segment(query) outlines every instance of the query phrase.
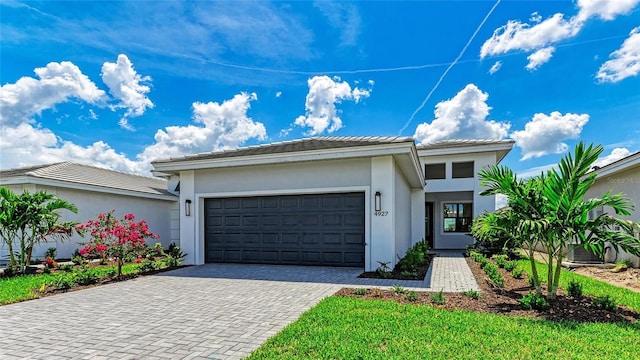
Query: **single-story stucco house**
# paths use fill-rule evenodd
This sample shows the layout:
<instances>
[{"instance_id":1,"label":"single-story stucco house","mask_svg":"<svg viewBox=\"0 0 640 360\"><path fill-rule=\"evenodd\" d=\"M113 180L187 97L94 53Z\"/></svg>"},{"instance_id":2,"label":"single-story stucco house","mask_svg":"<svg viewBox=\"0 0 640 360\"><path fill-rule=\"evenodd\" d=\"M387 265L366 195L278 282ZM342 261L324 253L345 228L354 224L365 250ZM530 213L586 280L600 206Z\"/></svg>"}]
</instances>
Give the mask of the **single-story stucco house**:
<instances>
[{"instance_id":1,"label":"single-story stucco house","mask_svg":"<svg viewBox=\"0 0 640 360\"><path fill-rule=\"evenodd\" d=\"M117 217L121 217L127 213L133 213L137 220L146 220L152 232L161 236L158 240L166 247L172 242L179 243L178 196L167 191L167 181L161 179L132 175L101 168L68 162L0 170L0 184L19 194L26 190L32 193L43 190L53 194L78 206L78 215L67 211L61 211L61 221L73 221L83 223L90 219L95 219L98 213L114 210ZM77 234L62 243L49 242L34 249L33 256L41 258L48 247L56 247L58 258L69 258L76 248L80 247L79 242L88 241ZM7 249L0 242L0 261L6 261Z\"/></svg>"},{"instance_id":2,"label":"single-story stucco house","mask_svg":"<svg viewBox=\"0 0 640 360\"><path fill-rule=\"evenodd\" d=\"M374 270L383 262L392 267L411 245L424 238L435 249L463 249L474 241L468 234L472 219L484 211L494 211L495 197L480 197L480 182L476 175L483 167L499 163L512 149L514 141L455 140L417 147L410 137L317 137L158 160L152 162L154 175L168 179L168 189L179 191L179 217L180 245L188 255L185 263L196 264L219 262L347 266L361 267L368 271Z\"/></svg>"},{"instance_id":3,"label":"single-story stucco house","mask_svg":"<svg viewBox=\"0 0 640 360\"><path fill-rule=\"evenodd\" d=\"M595 183L585 196L586 198L599 197L608 191L612 193L624 193L635 205L635 209L627 219L640 223L640 152L637 152L622 159L602 167L596 168L593 170L597 175ZM631 260L635 267L640 267L640 258L622 251L617 253L613 248L608 248L605 254L604 262L614 262L627 259ZM589 214L592 216L597 216L605 211L612 212L612 210L604 208L597 211L597 214Z\"/></svg>"}]
</instances>

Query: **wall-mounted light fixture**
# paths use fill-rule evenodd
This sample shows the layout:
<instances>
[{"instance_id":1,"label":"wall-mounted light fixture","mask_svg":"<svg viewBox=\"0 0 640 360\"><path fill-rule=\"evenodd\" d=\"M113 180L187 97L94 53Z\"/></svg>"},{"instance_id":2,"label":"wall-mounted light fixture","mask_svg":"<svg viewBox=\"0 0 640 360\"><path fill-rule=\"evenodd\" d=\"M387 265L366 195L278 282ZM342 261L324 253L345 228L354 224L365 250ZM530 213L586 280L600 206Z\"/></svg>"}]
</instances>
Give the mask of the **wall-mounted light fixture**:
<instances>
[{"instance_id":1,"label":"wall-mounted light fixture","mask_svg":"<svg viewBox=\"0 0 640 360\"><path fill-rule=\"evenodd\" d=\"M381 211L381 192L379 191L378 190L375 194L375 211Z\"/></svg>"},{"instance_id":2,"label":"wall-mounted light fixture","mask_svg":"<svg viewBox=\"0 0 640 360\"><path fill-rule=\"evenodd\" d=\"M185 216L191 216L191 205L192 201L188 199L186 200L185 201Z\"/></svg>"}]
</instances>

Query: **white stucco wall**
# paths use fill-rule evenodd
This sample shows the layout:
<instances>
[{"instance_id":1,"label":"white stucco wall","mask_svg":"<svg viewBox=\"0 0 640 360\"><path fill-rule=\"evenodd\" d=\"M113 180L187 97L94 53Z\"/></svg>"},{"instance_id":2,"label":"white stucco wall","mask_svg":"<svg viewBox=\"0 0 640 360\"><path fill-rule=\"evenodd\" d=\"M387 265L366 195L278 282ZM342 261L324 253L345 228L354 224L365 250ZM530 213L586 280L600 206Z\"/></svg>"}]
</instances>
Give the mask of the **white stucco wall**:
<instances>
[{"instance_id":1,"label":"white stucco wall","mask_svg":"<svg viewBox=\"0 0 640 360\"><path fill-rule=\"evenodd\" d=\"M412 245L411 230L411 210L412 206L411 201L411 190L408 183L400 171L396 168L394 181L395 193L395 221L396 225L395 238L396 261L398 256L401 258L405 255L408 248Z\"/></svg>"},{"instance_id":2,"label":"white stucco wall","mask_svg":"<svg viewBox=\"0 0 640 360\"><path fill-rule=\"evenodd\" d=\"M608 191L615 193L623 193L635 203L635 207L630 216L622 217L636 222L640 222L640 165L611 175L599 176L595 183L585 196L587 199L601 196ZM640 258L622 251L616 254L615 250L611 250L606 252L605 261L609 262L613 262L626 259L632 260L635 267L640 267ZM610 213L614 213L612 209L605 208L604 210Z\"/></svg>"},{"instance_id":3,"label":"white stucco wall","mask_svg":"<svg viewBox=\"0 0 640 360\"><path fill-rule=\"evenodd\" d=\"M68 211L60 211L62 221L72 221L83 223L90 219L95 219L98 213L116 210L115 215L120 218L127 213L132 213L136 216L136 220L146 220L151 231L161 237L157 240L152 239L147 242L152 245L156 242L161 242L165 248L172 240L177 241L171 236L170 223L170 208L175 205L176 201L159 200L89 191L38 185L11 185L7 187L15 192L20 193L27 187L31 192L43 190L55 195L74 204L78 207L78 213L74 214ZM85 242L90 239L85 239L76 234L72 238L63 242L48 242L35 249L32 256L42 258L45 250L50 247L56 247L58 258L69 258L75 250L80 247L79 242Z\"/></svg>"},{"instance_id":4,"label":"white stucco wall","mask_svg":"<svg viewBox=\"0 0 640 360\"><path fill-rule=\"evenodd\" d=\"M443 233L442 208L442 202L450 202L461 201L473 203L473 214L474 218L483 212L495 210L495 196L480 196L481 189L480 180L477 175L480 170L496 163L496 154L492 152L430 156L420 158L423 168L425 164L432 164L445 163L445 179L437 180L426 180L425 193L425 200L434 202L434 249L463 249L473 242L473 237L461 234ZM469 162L474 161L474 178L452 178L452 163L457 162Z\"/></svg>"},{"instance_id":5,"label":"white stucco wall","mask_svg":"<svg viewBox=\"0 0 640 360\"><path fill-rule=\"evenodd\" d=\"M204 264L204 202L205 198L218 197L271 195L340 192L365 192L365 206L370 207L371 160L367 158L360 159L332 160L283 164L263 165L195 170L197 171L180 171L180 229L181 245L186 253L193 254L186 258L187 263ZM183 214L186 199L192 200L192 215L188 217ZM369 243L368 237L371 232L367 210L365 222L365 242ZM369 261L369 249L365 249L366 261ZM391 241L392 237L387 237L387 241Z\"/></svg>"}]
</instances>

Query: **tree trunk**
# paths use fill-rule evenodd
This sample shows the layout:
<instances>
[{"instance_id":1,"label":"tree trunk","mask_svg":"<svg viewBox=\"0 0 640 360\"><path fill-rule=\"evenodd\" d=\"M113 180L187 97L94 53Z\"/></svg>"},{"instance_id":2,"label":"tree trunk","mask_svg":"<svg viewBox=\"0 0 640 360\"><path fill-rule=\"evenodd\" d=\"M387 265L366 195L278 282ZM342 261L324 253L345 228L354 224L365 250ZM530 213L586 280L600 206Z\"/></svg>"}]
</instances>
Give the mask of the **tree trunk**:
<instances>
[{"instance_id":1,"label":"tree trunk","mask_svg":"<svg viewBox=\"0 0 640 360\"><path fill-rule=\"evenodd\" d=\"M547 247L548 256L548 260L547 283L547 299L551 299L550 300L555 298L555 293L551 290L555 287L554 280L554 257L553 253L554 253L550 247Z\"/></svg>"},{"instance_id":2,"label":"tree trunk","mask_svg":"<svg viewBox=\"0 0 640 360\"><path fill-rule=\"evenodd\" d=\"M117 259L117 277L120 278L122 274L123 259L119 257Z\"/></svg>"},{"instance_id":3,"label":"tree trunk","mask_svg":"<svg viewBox=\"0 0 640 360\"><path fill-rule=\"evenodd\" d=\"M534 256L533 244L532 243L530 247L529 245L529 257L531 265L532 270L532 274L534 285L537 295L541 296L542 294L542 290L538 275L538 273L536 263Z\"/></svg>"}]
</instances>

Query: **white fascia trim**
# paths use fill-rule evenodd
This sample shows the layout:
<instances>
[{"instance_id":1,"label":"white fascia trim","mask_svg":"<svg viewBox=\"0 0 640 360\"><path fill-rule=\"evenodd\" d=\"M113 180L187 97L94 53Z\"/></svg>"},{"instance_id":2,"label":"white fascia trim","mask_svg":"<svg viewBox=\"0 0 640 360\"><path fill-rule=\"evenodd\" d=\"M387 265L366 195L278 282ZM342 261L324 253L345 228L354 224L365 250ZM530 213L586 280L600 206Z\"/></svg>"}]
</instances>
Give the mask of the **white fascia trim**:
<instances>
[{"instance_id":1,"label":"white fascia trim","mask_svg":"<svg viewBox=\"0 0 640 360\"><path fill-rule=\"evenodd\" d=\"M409 155L413 163L415 172L418 174L418 185L411 188L418 189L423 189L425 186L425 175L423 171L419 155L417 149L413 146Z\"/></svg>"},{"instance_id":2,"label":"white fascia trim","mask_svg":"<svg viewBox=\"0 0 640 360\"><path fill-rule=\"evenodd\" d=\"M58 180L45 179L28 176L22 176L8 179L3 179L0 181L0 185L17 185L30 184L55 187L79 190L113 194L167 201L177 201L180 199L176 196L153 194L128 190L104 187L92 185L75 183Z\"/></svg>"},{"instance_id":3,"label":"white fascia trim","mask_svg":"<svg viewBox=\"0 0 640 360\"><path fill-rule=\"evenodd\" d=\"M402 143L384 144L380 145L351 147L299 152L236 157L212 159L175 160L165 163L153 163L154 171L159 172L166 172L227 167L272 164L323 160L368 157L391 155L404 153L403 149L415 146L410 142L404 142Z\"/></svg>"},{"instance_id":4,"label":"white fascia trim","mask_svg":"<svg viewBox=\"0 0 640 360\"><path fill-rule=\"evenodd\" d=\"M419 149L417 150L420 157L428 156L443 155L449 155L470 153L487 152L492 152L505 151L509 152L513 147L514 143L506 143L504 144L478 145L473 145L457 147L446 148L438 149Z\"/></svg>"},{"instance_id":5,"label":"white fascia trim","mask_svg":"<svg viewBox=\"0 0 640 360\"><path fill-rule=\"evenodd\" d=\"M640 153L636 153L636 154L628 157L628 158L620 160L618 162L605 166L604 167L594 171L597 175L597 179L604 176L612 175L618 172L624 171L635 166L640 166Z\"/></svg>"}]
</instances>

